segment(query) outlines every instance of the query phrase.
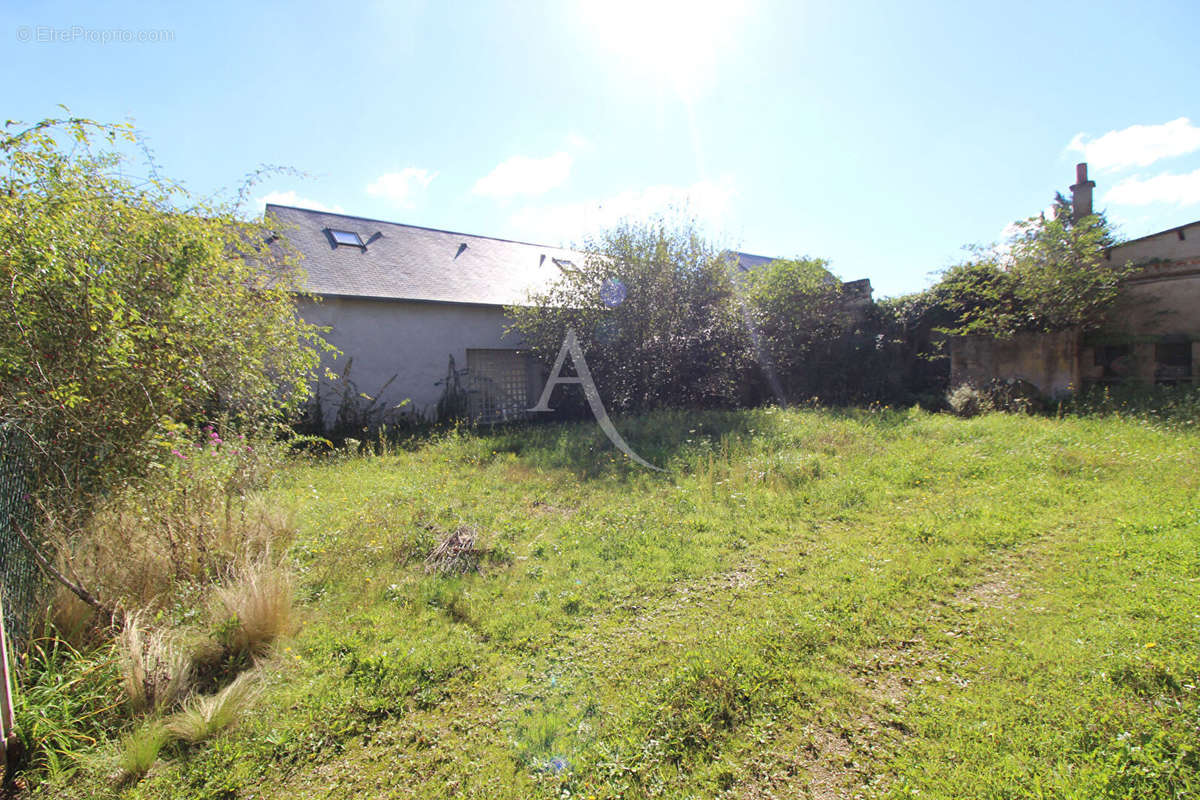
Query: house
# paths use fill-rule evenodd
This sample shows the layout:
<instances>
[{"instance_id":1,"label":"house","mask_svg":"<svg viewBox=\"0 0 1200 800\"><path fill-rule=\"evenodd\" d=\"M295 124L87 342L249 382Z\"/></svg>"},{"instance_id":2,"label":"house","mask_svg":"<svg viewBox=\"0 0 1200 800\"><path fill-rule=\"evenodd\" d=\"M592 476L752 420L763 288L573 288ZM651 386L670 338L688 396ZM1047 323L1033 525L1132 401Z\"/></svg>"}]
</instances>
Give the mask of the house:
<instances>
[{"instance_id":1,"label":"house","mask_svg":"<svg viewBox=\"0 0 1200 800\"><path fill-rule=\"evenodd\" d=\"M326 363L340 377L334 381L322 380L317 388L324 423L331 426L340 412L344 424L376 422L401 414L434 417L448 379L463 381L472 416L495 421L519 414L534 403L541 388L540 370L523 352L516 334L505 333L510 323L503 307L524 301L528 291L548 285L563 269L582 263L585 255L572 250L400 224L354 216L269 204L266 212L297 252L307 276L306 288L317 300L300 299L300 314L306 321L330 328L325 338L344 353L335 363Z\"/></svg>"},{"instance_id":2,"label":"house","mask_svg":"<svg viewBox=\"0 0 1200 800\"><path fill-rule=\"evenodd\" d=\"M1116 383L1166 384L1196 384L1200 362L1200 220L1114 245L1104 255L1115 264L1131 264L1136 270L1125 280L1115 308L1103 332L1085 337L1072 330L1049 333L1023 333L1004 340L981 336L962 337L951 341L951 386L965 384L982 385L995 378L1028 380L1045 394L1054 395L1097 384ZM1091 215L1095 182L1088 179L1087 164L1078 164L1072 192L1072 213L1077 217Z\"/></svg>"}]
</instances>

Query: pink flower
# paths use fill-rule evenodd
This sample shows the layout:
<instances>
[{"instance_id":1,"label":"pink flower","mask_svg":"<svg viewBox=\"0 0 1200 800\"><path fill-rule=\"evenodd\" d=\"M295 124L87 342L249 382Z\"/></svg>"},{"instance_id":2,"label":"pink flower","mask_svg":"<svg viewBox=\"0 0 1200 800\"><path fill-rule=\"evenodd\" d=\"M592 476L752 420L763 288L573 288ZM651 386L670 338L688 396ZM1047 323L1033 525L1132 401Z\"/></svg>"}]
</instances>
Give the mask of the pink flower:
<instances>
[{"instance_id":1,"label":"pink flower","mask_svg":"<svg viewBox=\"0 0 1200 800\"><path fill-rule=\"evenodd\" d=\"M181 459L187 460L187 456L186 456L177 449L172 449L172 454L173 454Z\"/></svg>"}]
</instances>

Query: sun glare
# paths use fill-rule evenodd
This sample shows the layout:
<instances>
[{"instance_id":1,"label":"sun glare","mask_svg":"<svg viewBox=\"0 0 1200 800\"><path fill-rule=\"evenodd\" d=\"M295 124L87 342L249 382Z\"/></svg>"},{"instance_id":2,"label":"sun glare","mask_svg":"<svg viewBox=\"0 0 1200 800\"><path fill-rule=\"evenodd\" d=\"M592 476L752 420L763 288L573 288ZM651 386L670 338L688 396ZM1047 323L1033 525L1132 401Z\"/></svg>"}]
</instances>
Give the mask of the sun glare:
<instances>
[{"instance_id":1,"label":"sun glare","mask_svg":"<svg viewBox=\"0 0 1200 800\"><path fill-rule=\"evenodd\" d=\"M672 89L686 100L693 99L712 78L722 49L729 47L733 24L745 14L745 3L732 0L582 0L583 19L599 42L635 70Z\"/></svg>"}]
</instances>

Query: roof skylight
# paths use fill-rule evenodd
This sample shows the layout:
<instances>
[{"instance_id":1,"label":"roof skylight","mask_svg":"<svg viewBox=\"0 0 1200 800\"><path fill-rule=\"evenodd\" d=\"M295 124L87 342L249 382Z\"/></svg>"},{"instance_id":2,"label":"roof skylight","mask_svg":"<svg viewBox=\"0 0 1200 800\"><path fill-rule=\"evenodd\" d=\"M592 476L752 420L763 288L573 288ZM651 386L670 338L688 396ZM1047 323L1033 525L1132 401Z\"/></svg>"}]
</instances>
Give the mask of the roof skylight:
<instances>
[{"instance_id":1,"label":"roof skylight","mask_svg":"<svg viewBox=\"0 0 1200 800\"><path fill-rule=\"evenodd\" d=\"M330 229L329 234L337 245L342 245L355 246L361 248L366 248L360 236L356 232Z\"/></svg>"}]
</instances>

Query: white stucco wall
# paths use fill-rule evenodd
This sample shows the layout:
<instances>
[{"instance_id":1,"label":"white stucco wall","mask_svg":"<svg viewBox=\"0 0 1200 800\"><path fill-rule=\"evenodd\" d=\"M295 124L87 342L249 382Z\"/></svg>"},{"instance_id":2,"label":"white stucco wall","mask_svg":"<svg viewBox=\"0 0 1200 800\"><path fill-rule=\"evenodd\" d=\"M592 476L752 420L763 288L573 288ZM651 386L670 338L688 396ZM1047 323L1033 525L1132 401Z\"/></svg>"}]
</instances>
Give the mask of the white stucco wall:
<instances>
[{"instance_id":1,"label":"white stucco wall","mask_svg":"<svg viewBox=\"0 0 1200 800\"><path fill-rule=\"evenodd\" d=\"M432 417L443 390L434 384L446 377L449 357L453 355L458 370L467 367L467 348L518 348L520 342L516 335L504 336L503 332L509 323L500 306L327 297L316 303L303 299L299 305L301 316L309 322L332 328L324 337L344 352L336 359L326 359L326 366L341 375L352 357L349 377L360 391L374 397L389 379L395 378L380 400L393 406L408 398L411 402L407 409ZM326 414L334 410L327 406Z\"/></svg>"}]
</instances>

